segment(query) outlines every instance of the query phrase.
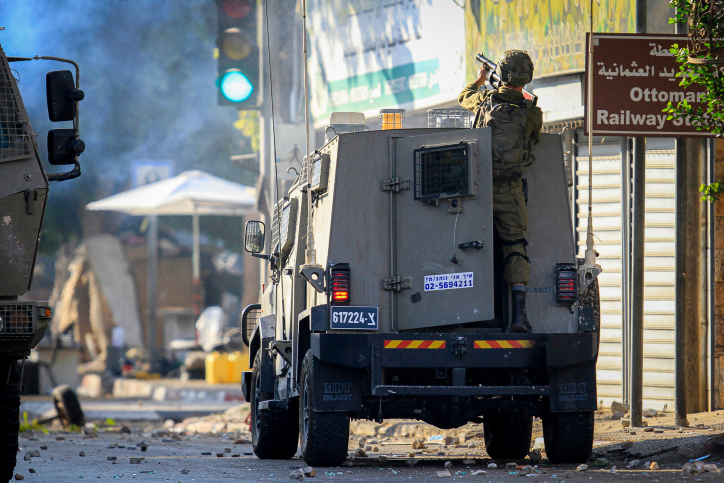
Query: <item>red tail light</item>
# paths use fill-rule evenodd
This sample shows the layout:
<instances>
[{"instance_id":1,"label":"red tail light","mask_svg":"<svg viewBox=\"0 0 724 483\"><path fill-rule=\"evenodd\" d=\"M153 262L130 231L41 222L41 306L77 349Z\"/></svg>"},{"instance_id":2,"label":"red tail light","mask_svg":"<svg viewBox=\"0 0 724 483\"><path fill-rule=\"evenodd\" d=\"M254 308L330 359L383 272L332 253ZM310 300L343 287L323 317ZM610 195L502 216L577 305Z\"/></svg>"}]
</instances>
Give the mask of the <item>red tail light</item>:
<instances>
[{"instance_id":1,"label":"red tail light","mask_svg":"<svg viewBox=\"0 0 724 483\"><path fill-rule=\"evenodd\" d=\"M350 300L350 270L349 265L345 263L346 264L336 264L330 267L329 284L332 302L337 303L348 303Z\"/></svg>"},{"instance_id":2,"label":"red tail light","mask_svg":"<svg viewBox=\"0 0 724 483\"><path fill-rule=\"evenodd\" d=\"M577 279L578 274L576 265L568 264L557 264L556 270L557 274L557 301L558 305L572 305L578 300Z\"/></svg>"}]
</instances>

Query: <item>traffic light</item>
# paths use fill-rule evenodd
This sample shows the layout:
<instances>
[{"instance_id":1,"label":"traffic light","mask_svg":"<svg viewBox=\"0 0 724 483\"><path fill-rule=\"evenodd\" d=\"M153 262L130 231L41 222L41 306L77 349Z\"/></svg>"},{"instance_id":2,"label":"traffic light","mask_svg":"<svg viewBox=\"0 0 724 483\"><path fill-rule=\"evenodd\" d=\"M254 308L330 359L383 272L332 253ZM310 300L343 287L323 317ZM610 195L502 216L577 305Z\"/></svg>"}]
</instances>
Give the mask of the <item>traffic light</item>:
<instances>
[{"instance_id":1,"label":"traffic light","mask_svg":"<svg viewBox=\"0 0 724 483\"><path fill-rule=\"evenodd\" d=\"M258 93L260 86L260 54L259 43L258 0L216 0L218 16L218 35L217 39L218 55L218 69L217 86L219 90L219 105L233 105L240 109L253 109L258 107Z\"/></svg>"}]
</instances>

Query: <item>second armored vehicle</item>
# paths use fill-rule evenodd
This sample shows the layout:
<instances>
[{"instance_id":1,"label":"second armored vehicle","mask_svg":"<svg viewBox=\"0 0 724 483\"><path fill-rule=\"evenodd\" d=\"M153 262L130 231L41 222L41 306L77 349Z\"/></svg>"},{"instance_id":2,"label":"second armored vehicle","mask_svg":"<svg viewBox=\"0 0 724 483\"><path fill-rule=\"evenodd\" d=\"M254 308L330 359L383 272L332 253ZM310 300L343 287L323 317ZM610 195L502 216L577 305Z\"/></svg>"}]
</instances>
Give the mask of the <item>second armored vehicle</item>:
<instances>
[{"instance_id":1,"label":"second armored vehicle","mask_svg":"<svg viewBox=\"0 0 724 483\"><path fill-rule=\"evenodd\" d=\"M254 452L261 458L292 458L299 440L303 458L310 465L338 465L346 459L350 419L406 418L423 420L440 428L455 428L470 422L483 422L487 454L494 458L522 458L530 451L533 416L542 417L547 457L554 463L586 461L591 454L596 403L596 364L599 342L599 299L597 281L580 279L560 137L545 133L533 152L537 161L527 171L528 255L532 261L527 297L532 334L508 333L510 296L502 280L502 262L492 219L491 134L489 128L476 129L402 129L338 134L315 153L287 194L274 209L270 242L265 252L265 225L249 221L245 236L247 250L268 261L271 277L258 303L246 309L242 318L248 337L252 370L243 374L242 389L251 403ZM313 233L315 261L305 257L309 237ZM255 326L250 323L253 312L260 316Z\"/></svg>"}]
</instances>

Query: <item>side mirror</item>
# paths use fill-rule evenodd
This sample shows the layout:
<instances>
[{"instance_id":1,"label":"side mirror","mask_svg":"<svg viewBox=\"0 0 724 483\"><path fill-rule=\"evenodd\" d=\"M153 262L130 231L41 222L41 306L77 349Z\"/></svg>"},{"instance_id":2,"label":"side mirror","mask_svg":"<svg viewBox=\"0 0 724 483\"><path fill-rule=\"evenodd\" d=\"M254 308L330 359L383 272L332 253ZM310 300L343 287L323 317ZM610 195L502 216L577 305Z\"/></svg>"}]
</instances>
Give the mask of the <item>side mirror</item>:
<instances>
[{"instance_id":1,"label":"side mirror","mask_svg":"<svg viewBox=\"0 0 724 483\"><path fill-rule=\"evenodd\" d=\"M82 90L76 90L76 86L70 70L50 72L46 74L46 93L49 118L52 122L71 121L75 119L76 103L84 98L84 94Z\"/></svg>"},{"instance_id":2,"label":"side mirror","mask_svg":"<svg viewBox=\"0 0 724 483\"><path fill-rule=\"evenodd\" d=\"M77 135L74 129L56 129L48 132L48 138L47 142L48 152L48 160L51 165L64 165L73 164L77 161L78 157L85 149L85 144L82 140L78 139Z\"/></svg>"},{"instance_id":3,"label":"side mirror","mask_svg":"<svg viewBox=\"0 0 724 483\"><path fill-rule=\"evenodd\" d=\"M265 234L265 224L259 221L247 221L245 229L245 243L244 245L245 251L252 253L252 255L262 252L264 248Z\"/></svg>"}]
</instances>

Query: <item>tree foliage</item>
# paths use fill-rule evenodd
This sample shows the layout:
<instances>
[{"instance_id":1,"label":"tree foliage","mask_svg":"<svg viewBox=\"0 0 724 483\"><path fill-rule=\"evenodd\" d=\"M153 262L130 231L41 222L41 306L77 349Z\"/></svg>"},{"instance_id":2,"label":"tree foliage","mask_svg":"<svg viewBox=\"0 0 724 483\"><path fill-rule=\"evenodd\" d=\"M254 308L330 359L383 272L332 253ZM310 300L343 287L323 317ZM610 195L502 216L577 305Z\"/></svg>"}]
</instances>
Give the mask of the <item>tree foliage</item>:
<instances>
[{"instance_id":1,"label":"tree foliage","mask_svg":"<svg viewBox=\"0 0 724 483\"><path fill-rule=\"evenodd\" d=\"M253 110L242 110L238 112L238 120L233 123L234 127L241 132L242 135L249 138L251 147L254 153L258 152L260 148L260 132L259 111Z\"/></svg>"},{"instance_id":2,"label":"tree foliage","mask_svg":"<svg viewBox=\"0 0 724 483\"><path fill-rule=\"evenodd\" d=\"M692 36L690 38L696 40L699 52L692 52L692 40L685 46L674 45L672 50L680 67L677 75L681 87L699 85L705 88L704 101L706 107L698 106L694 107L685 100L675 105L670 102L664 112L668 114L668 119L688 119L699 130L706 130L721 136L724 131L724 63L695 63L691 60L714 59L718 56L724 60L724 35L717 35L724 26L720 24L719 19L723 14L724 4L721 0L671 0L669 5L676 9L674 18L670 19L670 23L687 23Z\"/></svg>"}]
</instances>

